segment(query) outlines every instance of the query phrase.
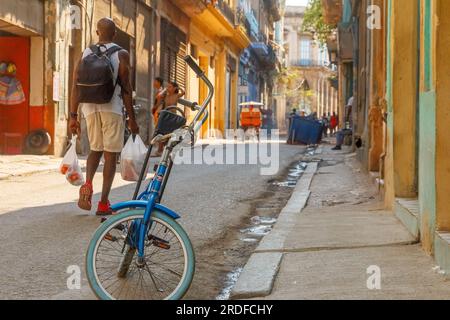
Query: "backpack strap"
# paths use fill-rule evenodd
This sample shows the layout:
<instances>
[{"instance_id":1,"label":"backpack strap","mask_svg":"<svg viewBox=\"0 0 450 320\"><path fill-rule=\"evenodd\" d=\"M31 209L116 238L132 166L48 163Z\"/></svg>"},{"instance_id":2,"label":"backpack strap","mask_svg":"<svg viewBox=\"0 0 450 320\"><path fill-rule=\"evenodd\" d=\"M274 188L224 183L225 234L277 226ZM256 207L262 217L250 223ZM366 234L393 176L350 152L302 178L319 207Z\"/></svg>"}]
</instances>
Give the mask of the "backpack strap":
<instances>
[{"instance_id":1,"label":"backpack strap","mask_svg":"<svg viewBox=\"0 0 450 320\"><path fill-rule=\"evenodd\" d=\"M101 50L100 49L101 45L98 45L96 44L89 47L89 48L92 52L94 54L98 56L101 56L103 54Z\"/></svg>"},{"instance_id":2,"label":"backpack strap","mask_svg":"<svg viewBox=\"0 0 450 320\"><path fill-rule=\"evenodd\" d=\"M92 54L98 54L99 48L95 45L93 45L88 48L91 50Z\"/></svg>"},{"instance_id":3,"label":"backpack strap","mask_svg":"<svg viewBox=\"0 0 450 320\"><path fill-rule=\"evenodd\" d=\"M112 46L111 48L107 49L107 51L105 53L108 57L109 58L115 53L122 50L123 48L117 45Z\"/></svg>"},{"instance_id":4,"label":"backpack strap","mask_svg":"<svg viewBox=\"0 0 450 320\"><path fill-rule=\"evenodd\" d=\"M111 56L115 53L122 50L123 48L117 45L115 45L107 49L107 50L104 54L109 58L107 59L111 59ZM122 85L120 81L120 75L118 75L115 85L115 88L118 84L121 88L122 86Z\"/></svg>"},{"instance_id":5,"label":"backpack strap","mask_svg":"<svg viewBox=\"0 0 450 320\"><path fill-rule=\"evenodd\" d=\"M108 50L107 47L105 45L101 44L96 44L89 47L89 48L92 52L94 54L98 56L106 55L109 59L115 52L122 50L122 47L115 45L111 47ZM105 48L105 51L102 51L101 49L102 47Z\"/></svg>"}]
</instances>

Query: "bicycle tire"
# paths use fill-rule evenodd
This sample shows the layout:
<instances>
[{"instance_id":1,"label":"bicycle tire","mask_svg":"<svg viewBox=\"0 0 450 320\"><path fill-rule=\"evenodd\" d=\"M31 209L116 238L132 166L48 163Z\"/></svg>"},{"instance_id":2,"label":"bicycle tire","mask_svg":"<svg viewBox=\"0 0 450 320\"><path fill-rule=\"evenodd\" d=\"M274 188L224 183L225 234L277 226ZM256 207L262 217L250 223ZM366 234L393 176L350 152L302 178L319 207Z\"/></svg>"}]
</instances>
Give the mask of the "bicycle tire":
<instances>
[{"instance_id":1,"label":"bicycle tire","mask_svg":"<svg viewBox=\"0 0 450 320\"><path fill-rule=\"evenodd\" d=\"M86 256L86 272L89 284L95 295L102 300L115 300L102 286L96 273L95 263L96 251L105 236L114 226L132 218L137 219L143 219L144 210L135 210L126 211L113 216L101 224L94 234L90 242ZM185 265L183 275L176 289L167 296L164 300L179 300L186 294L192 282L195 271L195 254L190 240L187 234L181 226L174 219L159 211L155 210L152 214L151 219L164 224L175 234L182 245L185 257Z\"/></svg>"}]
</instances>

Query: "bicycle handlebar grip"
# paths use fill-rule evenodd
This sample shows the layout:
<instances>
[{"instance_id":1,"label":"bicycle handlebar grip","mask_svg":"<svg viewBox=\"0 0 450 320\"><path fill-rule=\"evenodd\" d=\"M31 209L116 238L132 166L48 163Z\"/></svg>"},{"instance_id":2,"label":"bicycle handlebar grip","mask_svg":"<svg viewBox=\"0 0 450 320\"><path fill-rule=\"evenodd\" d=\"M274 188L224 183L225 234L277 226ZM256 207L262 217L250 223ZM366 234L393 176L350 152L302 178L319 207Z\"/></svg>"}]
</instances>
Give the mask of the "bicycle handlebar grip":
<instances>
[{"instance_id":1,"label":"bicycle handlebar grip","mask_svg":"<svg viewBox=\"0 0 450 320\"><path fill-rule=\"evenodd\" d=\"M195 109L198 104L195 102L193 102L183 99L180 98L177 102L184 106L191 108L192 110L196 110Z\"/></svg>"},{"instance_id":2,"label":"bicycle handlebar grip","mask_svg":"<svg viewBox=\"0 0 450 320\"><path fill-rule=\"evenodd\" d=\"M193 59L190 55L188 55L184 57L185 62L186 62L193 71L199 76L200 76L204 73L203 72L196 62Z\"/></svg>"}]
</instances>

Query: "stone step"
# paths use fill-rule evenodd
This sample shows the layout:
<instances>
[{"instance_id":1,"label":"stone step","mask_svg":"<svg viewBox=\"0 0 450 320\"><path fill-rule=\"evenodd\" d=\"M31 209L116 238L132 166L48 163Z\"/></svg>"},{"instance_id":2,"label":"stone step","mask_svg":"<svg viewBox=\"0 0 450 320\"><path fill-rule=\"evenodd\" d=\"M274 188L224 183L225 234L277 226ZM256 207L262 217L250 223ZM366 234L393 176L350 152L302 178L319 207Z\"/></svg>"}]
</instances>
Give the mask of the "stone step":
<instances>
[{"instance_id":1,"label":"stone step","mask_svg":"<svg viewBox=\"0 0 450 320\"><path fill-rule=\"evenodd\" d=\"M397 198L395 202L394 211L397 217L404 225L407 229L413 236L417 241L420 237L419 220L420 210L419 203L418 199L413 199Z\"/></svg>"}]
</instances>

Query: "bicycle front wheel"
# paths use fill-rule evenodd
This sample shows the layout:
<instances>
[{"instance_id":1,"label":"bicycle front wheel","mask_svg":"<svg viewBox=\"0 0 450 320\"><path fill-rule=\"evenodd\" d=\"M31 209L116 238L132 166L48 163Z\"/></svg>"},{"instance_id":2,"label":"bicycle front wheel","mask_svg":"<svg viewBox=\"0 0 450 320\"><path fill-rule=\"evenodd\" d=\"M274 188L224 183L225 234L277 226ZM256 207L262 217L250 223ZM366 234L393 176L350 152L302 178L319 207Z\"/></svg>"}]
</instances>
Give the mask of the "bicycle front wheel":
<instances>
[{"instance_id":1,"label":"bicycle front wheel","mask_svg":"<svg viewBox=\"0 0 450 320\"><path fill-rule=\"evenodd\" d=\"M100 226L95 233L90 243L86 257L86 270L90 286L98 298L106 300L174 300L181 299L188 290L193 278L195 266L195 259L192 245L186 233L178 223L168 216L158 211L153 212L151 218L151 226L146 234L145 245L145 255L143 261L138 261L137 252L130 238L133 227L143 221L144 210L130 210L111 217Z\"/></svg>"}]
</instances>

